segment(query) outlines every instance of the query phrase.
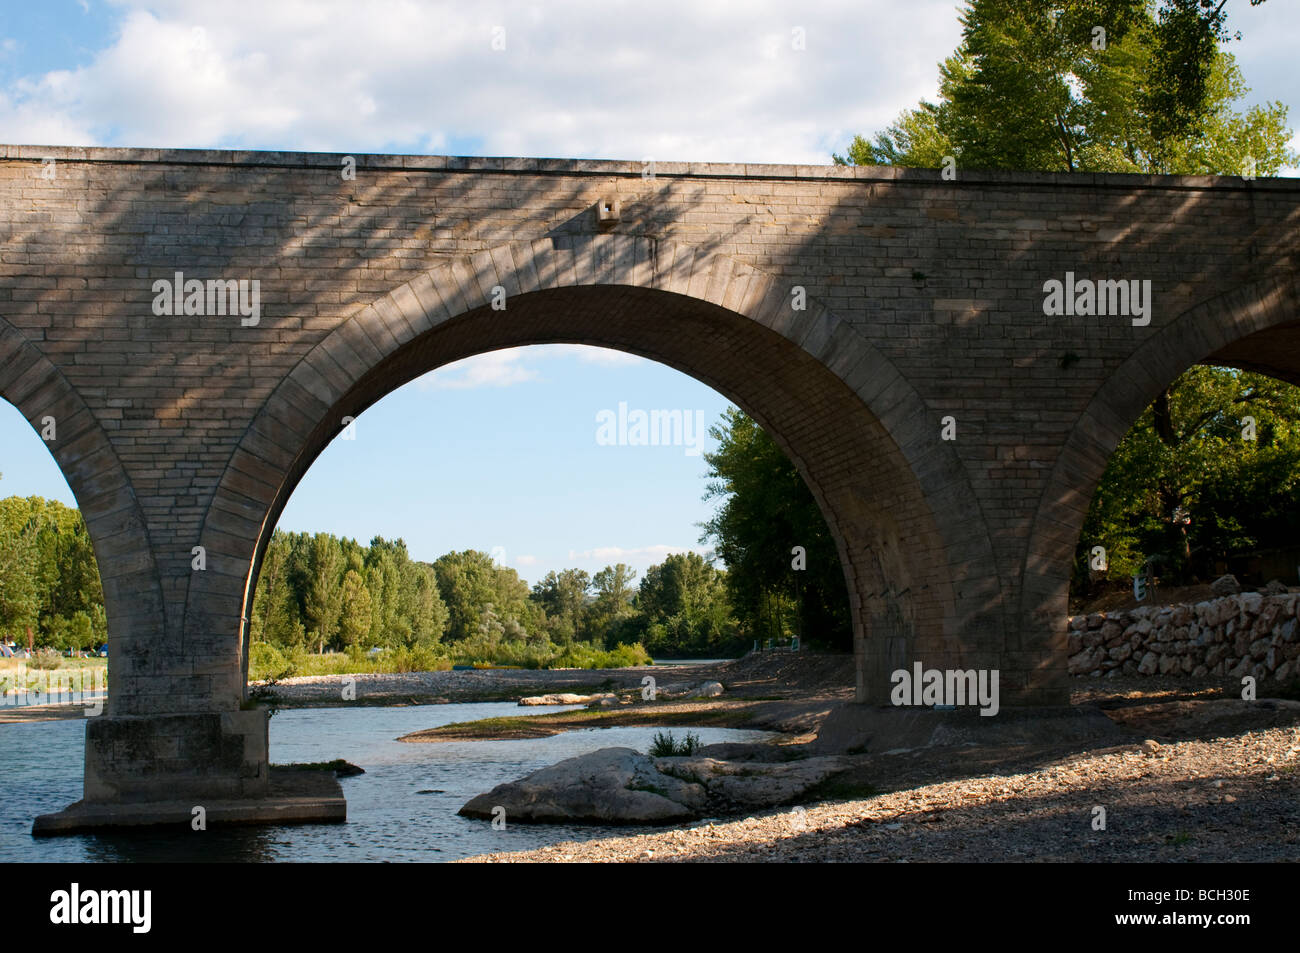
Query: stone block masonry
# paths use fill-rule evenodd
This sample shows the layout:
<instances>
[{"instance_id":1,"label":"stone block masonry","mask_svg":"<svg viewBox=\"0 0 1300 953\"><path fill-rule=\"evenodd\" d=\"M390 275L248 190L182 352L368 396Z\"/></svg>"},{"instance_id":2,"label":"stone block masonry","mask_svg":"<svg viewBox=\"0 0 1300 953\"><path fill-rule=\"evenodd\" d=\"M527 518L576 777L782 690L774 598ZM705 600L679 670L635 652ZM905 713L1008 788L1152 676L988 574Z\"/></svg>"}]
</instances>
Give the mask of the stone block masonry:
<instances>
[{"instance_id":1,"label":"stone block masonry","mask_svg":"<svg viewBox=\"0 0 1300 953\"><path fill-rule=\"evenodd\" d=\"M290 493L348 418L426 371L493 348L569 341L622 349L668 364L712 386L764 425L797 466L826 517L849 588L861 703L887 703L890 672L905 667L999 670L1003 709L1067 700L1067 590L1071 561L1089 499L1115 444L1159 390L1196 362L1229 363L1300 382L1300 184L1294 180L962 172L951 182L928 170L661 163L648 178L639 162L0 146L0 393L37 428L54 416L58 438L47 443L85 514L103 579L110 641L109 719L132 719L90 732L87 793L147 795L176 783L244 790L253 727L206 718L237 715L245 695L245 623L265 546ZM1046 284L1069 276L1142 283L1141 321L1085 306L1044 314ZM154 311L157 283L172 284L171 315ZM226 307L207 314L208 287L226 292ZM249 308L232 306L229 289L246 287Z\"/></svg>"},{"instance_id":2,"label":"stone block masonry","mask_svg":"<svg viewBox=\"0 0 1300 953\"><path fill-rule=\"evenodd\" d=\"M1300 678L1300 634L1297 617L1300 594L1242 593L1196 604L1159 607L1140 607L1127 611L1073 616L1070 620L1068 642L1070 675L1097 677L1112 674L1134 675L1251 676L1257 679L1284 682Z\"/></svg>"}]
</instances>

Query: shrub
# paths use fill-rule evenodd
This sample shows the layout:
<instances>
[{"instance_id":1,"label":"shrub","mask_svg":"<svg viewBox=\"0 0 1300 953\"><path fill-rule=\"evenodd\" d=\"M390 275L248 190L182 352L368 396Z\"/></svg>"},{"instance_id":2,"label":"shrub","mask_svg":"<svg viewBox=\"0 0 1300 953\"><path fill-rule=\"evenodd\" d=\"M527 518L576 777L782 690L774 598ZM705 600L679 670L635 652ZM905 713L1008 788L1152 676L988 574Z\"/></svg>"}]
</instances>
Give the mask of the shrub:
<instances>
[{"instance_id":1,"label":"shrub","mask_svg":"<svg viewBox=\"0 0 1300 953\"><path fill-rule=\"evenodd\" d=\"M652 757L692 756L701 746L699 738L695 733L687 732L682 742L678 743L670 730L668 733L656 732L648 753Z\"/></svg>"},{"instance_id":2,"label":"shrub","mask_svg":"<svg viewBox=\"0 0 1300 953\"><path fill-rule=\"evenodd\" d=\"M401 646L381 653L376 661L376 670L393 673L432 671L443 671L451 669L451 661L431 648L419 645L410 647Z\"/></svg>"},{"instance_id":3,"label":"shrub","mask_svg":"<svg viewBox=\"0 0 1300 953\"><path fill-rule=\"evenodd\" d=\"M591 669L615 668L653 664L652 660L641 643L617 646L614 650L603 650L586 643L573 643L552 659L548 667L553 668L568 668Z\"/></svg>"},{"instance_id":4,"label":"shrub","mask_svg":"<svg viewBox=\"0 0 1300 953\"><path fill-rule=\"evenodd\" d=\"M274 645L263 642L255 642L250 646L249 661L249 678L253 680L280 679L288 676L294 668Z\"/></svg>"},{"instance_id":5,"label":"shrub","mask_svg":"<svg viewBox=\"0 0 1300 953\"><path fill-rule=\"evenodd\" d=\"M28 666L35 669L48 670L58 669L63 663L63 658L57 650L49 647L36 648L28 662Z\"/></svg>"}]
</instances>

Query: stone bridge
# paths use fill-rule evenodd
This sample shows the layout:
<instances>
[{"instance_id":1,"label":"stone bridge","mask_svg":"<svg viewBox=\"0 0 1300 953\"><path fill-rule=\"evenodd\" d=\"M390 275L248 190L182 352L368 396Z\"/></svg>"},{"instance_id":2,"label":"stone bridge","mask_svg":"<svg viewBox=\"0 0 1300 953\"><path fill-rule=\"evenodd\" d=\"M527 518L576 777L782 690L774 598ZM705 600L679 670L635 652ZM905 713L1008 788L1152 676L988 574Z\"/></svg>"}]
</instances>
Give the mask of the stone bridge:
<instances>
[{"instance_id":1,"label":"stone bridge","mask_svg":"<svg viewBox=\"0 0 1300 953\"><path fill-rule=\"evenodd\" d=\"M1066 703L1066 601L1071 562L1090 496L1117 441L1163 387L1196 362L1246 367L1300 383L1300 181L1110 175L937 172L901 169L7 146L0 153L0 392L41 432L74 492L95 543L108 614L111 675L107 713L87 723L86 802L265 795L268 781L265 715L245 710L246 624L261 556L289 495L345 421L417 375L472 354L520 345L570 341L625 350L669 365L710 385L760 421L797 465L834 533L853 608L859 702L887 703L890 671L909 667L999 669L1004 707ZM422 438L437 441L437 420L416 421ZM241 302L216 281L247 282ZM1074 307L1053 308L1053 279Z\"/></svg>"}]
</instances>

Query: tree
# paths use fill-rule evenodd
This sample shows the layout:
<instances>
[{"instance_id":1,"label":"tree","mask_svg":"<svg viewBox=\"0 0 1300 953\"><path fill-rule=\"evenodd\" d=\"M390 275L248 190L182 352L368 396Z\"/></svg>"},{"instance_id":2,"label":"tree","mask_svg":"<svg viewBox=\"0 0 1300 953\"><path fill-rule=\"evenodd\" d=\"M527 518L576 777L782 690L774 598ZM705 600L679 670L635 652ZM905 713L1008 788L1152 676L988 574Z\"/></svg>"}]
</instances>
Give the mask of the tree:
<instances>
[{"instance_id":1,"label":"tree","mask_svg":"<svg viewBox=\"0 0 1300 953\"><path fill-rule=\"evenodd\" d=\"M1219 47L1230 39L1225 27L1226 7L1197 0L1066 0L1053 4L1027 4L1019 0L970 0L962 12L963 42L941 65L939 102L922 102L869 142L859 135L835 161L842 164L884 164L939 168L949 156L962 168L1068 171L1241 174L1251 160L1257 175L1271 175L1297 159L1287 147L1286 107L1276 101L1238 113L1231 108L1248 92L1234 58Z\"/></svg>"},{"instance_id":2,"label":"tree","mask_svg":"<svg viewBox=\"0 0 1300 953\"><path fill-rule=\"evenodd\" d=\"M726 575L709 564L696 552L668 555L662 564L650 567L641 581L637 597L637 606L641 613L647 650L654 654L711 654L734 647L737 633L727 596Z\"/></svg>"},{"instance_id":3,"label":"tree","mask_svg":"<svg viewBox=\"0 0 1300 953\"><path fill-rule=\"evenodd\" d=\"M613 644L620 626L636 613L632 603L636 593L634 585L636 574L627 564L619 563L613 566L607 566L593 576L592 585L595 591L595 599L588 609L589 629L593 636L607 646Z\"/></svg>"},{"instance_id":4,"label":"tree","mask_svg":"<svg viewBox=\"0 0 1300 953\"><path fill-rule=\"evenodd\" d=\"M706 499L723 499L723 505L703 526L702 541L713 540L718 556L727 564L727 587L738 619L753 639L783 638L793 634L839 649L851 649L851 624L846 586L835 543L815 500L792 463L763 429L736 408L729 408L710 432L718 441L718 450L704 456L710 468ZM803 550L802 563L797 563L796 546Z\"/></svg>"},{"instance_id":5,"label":"tree","mask_svg":"<svg viewBox=\"0 0 1300 953\"><path fill-rule=\"evenodd\" d=\"M318 646L318 651L323 653L325 646L332 641L337 630L341 601L340 583L345 564L342 548L338 540L329 533L317 533L311 540L309 567L309 586L304 597L304 615L309 636Z\"/></svg>"},{"instance_id":6,"label":"tree","mask_svg":"<svg viewBox=\"0 0 1300 953\"><path fill-rule=\"evenodd\" d=\"M522 632L527 614L528 588L513 569L497 567L488 552L471 551L447 553L433 563L437 578L439 591L448 611L447 637L455 642L477 633L486 605L494 606L494 612L508 630Z\"/></svg>"},{"instance_id":7,"label":"tree","mask_svg":"<svg viewBox=\"0 0 1300 953\"><path fill-rule=\"evenodd\" d=\"M1187 582L1206 578L1230 552L1249 548L1293 545L1300 523L1295 503L1300 485L1300 389L1264 375L1223 368L1196 366L1184 374L1146 410L1115 449L1091 503L1075 558L1075 592L1085 592L1092 546L1103 546L1111 575L1128 576L1140 572L1150 556L1158 559L1161 576L1170 581Z\"/></svg>"},{"instance_id":8,"label":"tree","mask_svg":"<svg viewBox=\"0 0 1300 953\"><path fill-rule=\"evenodd\" d=\"M591 576L583 570L567 569L558 573L551 571L532 589L532 597L545 609L552 638L562 644L584 640L588 629L586 615L587 598L591 583Z\"/></svg>"},{"instance_id":9,"label":"tree","mask_svg":"<svg viewBox=\"0 0 1300 953\"><path fill-rule=\"evenodd\" d=\"M361 573L354 569L349 569L343 577L339 601L340 605L338 629L339 638L344 648L365 648L372 624L372 600Z\"/></svg>"},{"instance_id":10,"label":"tree","mask_svg":"<svg viewBox=\"0 0 1300 953\"><path fill-rule=\"evenodd\" d=\"M15 641L26 642L25 635L29 628L37 626L40 597L35 571L36 551L33 529L26 500L16 497L0 500L0 631Z\"/></svg>"}]
</instances>

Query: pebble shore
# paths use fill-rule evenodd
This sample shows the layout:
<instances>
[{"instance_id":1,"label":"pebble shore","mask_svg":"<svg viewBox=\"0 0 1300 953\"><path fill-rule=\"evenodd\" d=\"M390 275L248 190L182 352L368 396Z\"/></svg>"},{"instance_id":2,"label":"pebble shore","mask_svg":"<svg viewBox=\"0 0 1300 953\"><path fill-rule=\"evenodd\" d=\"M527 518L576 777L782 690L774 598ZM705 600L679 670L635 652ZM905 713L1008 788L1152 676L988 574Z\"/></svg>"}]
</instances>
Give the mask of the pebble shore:
<instances>
[{"instance_id":1,"label":"pebble shore","mask_svg":"<svg viewBox=\"0 0 1300 953\"><path fill-rule=\"evenodd\" d=\"M908 787L874 797L775 810L737 820L705 822L655 833L555 845L530 851L482 855L463 862L988 862L1009 861L1286 862L1300 861L1300 727L1251 731L1235 737L1160 744L1155 741L1066 757L1030 768ZM881 760L882 775L903 765L904 757ZM1105 808L1105 829L1096 829L1099 808Z\"/></svg>"}]
</instances>

